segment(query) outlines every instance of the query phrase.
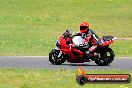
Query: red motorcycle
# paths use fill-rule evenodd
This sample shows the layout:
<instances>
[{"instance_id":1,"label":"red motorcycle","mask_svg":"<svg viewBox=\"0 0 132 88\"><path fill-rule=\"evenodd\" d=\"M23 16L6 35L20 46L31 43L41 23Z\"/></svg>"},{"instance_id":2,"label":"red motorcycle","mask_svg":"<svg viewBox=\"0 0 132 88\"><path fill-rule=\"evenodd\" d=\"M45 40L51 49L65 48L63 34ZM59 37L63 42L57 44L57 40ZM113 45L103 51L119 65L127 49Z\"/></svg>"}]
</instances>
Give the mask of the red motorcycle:
<instances>
[{"instance_id":1,"label":"red motorcycle","mask_svg":"<svg viewBox=\"0 0 132 88\"><path fill-rule=\"evenodd\" d=\"M114 42L113 41L117 38L116 37L110 36L103 36L103 37L99 39L98 44L98 46L96 50L89 55L91 56L86 57L85 54L85 52L92 46L90 45L84 47L78 48L80 47L72 47L71 44L76 44L74 45L78 44L78 45L83 43L84 41L82 37L83 36L77 36L71 37L71 31L67 30L64 33L59 39L56 43L56 48L52 49L52 50L49 54L49 60L52 64L57 65L59 65L65 62L66 61L72 63L80 63L89 62L90 60L95 61L96 64L101 66L105 66L110 64L114 59L115 55L112 49L110 48L109 47L110 44Z\"/></svg>"}]
</instances>

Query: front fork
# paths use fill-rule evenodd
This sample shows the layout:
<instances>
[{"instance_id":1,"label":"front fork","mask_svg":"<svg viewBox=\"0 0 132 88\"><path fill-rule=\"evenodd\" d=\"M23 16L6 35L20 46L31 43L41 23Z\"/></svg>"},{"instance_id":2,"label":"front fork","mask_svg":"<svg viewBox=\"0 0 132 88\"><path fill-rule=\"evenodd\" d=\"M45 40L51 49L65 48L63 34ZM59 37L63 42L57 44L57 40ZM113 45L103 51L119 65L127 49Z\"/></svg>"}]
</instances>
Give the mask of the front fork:
<instances>
[{"instance_id":1,"label":"front fork","mask_svg":"<svg viewBox=\"0 0 132 88\"><path fill-rule=\"evenodd\" d=\"M55 49L59 51L60 51L58 55L56 55L59 59L62 55L62 51L57 47Z\"/></svg>"}]
</instances>

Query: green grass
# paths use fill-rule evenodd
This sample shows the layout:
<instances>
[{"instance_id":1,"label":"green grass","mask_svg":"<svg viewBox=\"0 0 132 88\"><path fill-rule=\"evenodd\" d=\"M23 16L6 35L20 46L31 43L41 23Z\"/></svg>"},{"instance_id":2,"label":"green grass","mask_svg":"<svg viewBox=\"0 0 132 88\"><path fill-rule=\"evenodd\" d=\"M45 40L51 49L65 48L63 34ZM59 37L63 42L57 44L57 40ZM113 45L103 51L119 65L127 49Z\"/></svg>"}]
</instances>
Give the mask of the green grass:
<instances>
[{"instance_id":1,"label":"green grass","mask_svg":"<svg viewBox=\"0 0 132 88\"><path fill-rule=\"evenodd\" d=\"M37 69L24 69L6 68L7 69L0 68L0 88L83 88L107 88L131 88L132 86L131 82L130 84L87 84L83 86L78 85L75 78L78 71L79 70L64 70L66 69L55 70ZM114 70L87 70L87 74L128 74L132 75L132 71L128 71Z\"/></svg>"},{"instance_id":2,"label":"green grass","mask_svg":"<svg viewBox=\"0 0 132 88\"><path fill-rule=\"evenodd\" d=\"M110 34L114 36L121 37L132 37L132 25L131 27L132 21L132 1L130 0L80 0L27 0L0 0L0 41L1 39L0 46L0 53L1 57L3 55L7 56L12 55L48 55L51 49L55 47L55 42L58 38L64 31L64 30L68 28L72 28L74 32L80 31L79 30L79 24L83 21L88 21L91 25L91 27L100 37L104 35L108 35ZM117 52L117 56L123 56L124 52L126 56L132 56L131 52L132 46L125 43L128 42L132 45L132 41L117 41L117 43L113 44L113 49ZM127 54L126 51L130 51ZM126 46L128 47L123 47Z\"/></svg>"},{"instance_id":3,"label":"green grass","mask_svg":"<svg viewBox=\"0 0 132 88\"><path fill-rule=\"evenodd\" d=\"M0 0L0 56L7 56L14 55L12 56L21 55L48 55L51 49L55 47L55 42L59 37L67 28L71 28L75 32L79 31L79 24L83 21L87 21L90 23L91 27L100 37L104 35L108 35L110 34L117 37L132 37L132 0ZM65 69L57 70L46 70L40 69L36 70L32 69L26 69L4 68L0 68L0 88L69 88L80 88L83 86L80 86L76 83L75 78L76 74L76 70L63 70ZM132 41L117 41L112 45L111 45L117 56L132 56ZM132 84L89 84L82 87L87 88L112 88L110 87L117 88L131 88ZM132 75L132 71L110 70L104 71L94 70L90 70L86 73L92 74L93 73L100 73L104 74L107 73L111 74L115 73L116 74L126 73Z\"/></svg>"},{"instance_id":4,"label":"green grass","mask_svg":"<svg viewBox=\"0 0 132 88\"><path fill-rule=\"evenodd\" d=\"M109 46L114 50L116 56L118 57L119 56L125 57L130 56L132 56L132 41L130 40L126 41L128 40L117 40L119 41L114 41L116 42Z\"/></svg>"}]
</instances>

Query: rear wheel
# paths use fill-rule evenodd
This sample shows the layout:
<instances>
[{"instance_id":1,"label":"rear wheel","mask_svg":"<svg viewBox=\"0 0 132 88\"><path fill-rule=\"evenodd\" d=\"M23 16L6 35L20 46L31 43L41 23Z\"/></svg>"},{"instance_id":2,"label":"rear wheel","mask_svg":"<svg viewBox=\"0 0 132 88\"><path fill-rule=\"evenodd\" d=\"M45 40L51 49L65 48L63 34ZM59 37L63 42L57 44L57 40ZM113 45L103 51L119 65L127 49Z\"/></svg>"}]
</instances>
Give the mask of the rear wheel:
<instances>
[{"instance_id":1,"label":"rear wheel","mask_svg":"<svg viewBox=\"0 0 132 88\"><path fill-rule=\"evenodd\" d=\"M57 65L59 65L65 62L66 60L65 56L64 55L61 51L56 49L52 49L52 50L49 54L49 60L52 64Z\"/></svg>"},{"instance_id":2,"label":"rear wheel","mask_svg":"<svg viewBox=\"0 0 132 88\"><path fill-rule=\"evenodd\" d=\"M110 62L111 64L114 59L115 55L112 49L110 48L105 48L107 49L102 49L102 51L99 51L99 53L98 57L95 61L96 64L102 66L106 66L110 64Z\"/></svg>"}]
</instances>

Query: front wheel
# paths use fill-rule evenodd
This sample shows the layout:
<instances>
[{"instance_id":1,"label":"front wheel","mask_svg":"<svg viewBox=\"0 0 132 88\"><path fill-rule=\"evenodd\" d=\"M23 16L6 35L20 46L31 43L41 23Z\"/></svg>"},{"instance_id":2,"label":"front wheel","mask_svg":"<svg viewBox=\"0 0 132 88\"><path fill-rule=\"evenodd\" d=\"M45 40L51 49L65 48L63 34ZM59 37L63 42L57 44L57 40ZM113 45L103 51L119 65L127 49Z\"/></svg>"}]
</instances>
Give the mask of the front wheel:
<instances>
[{"instance_id":1,"label":"front wheel","mask_svg":"<svg viewBox=\"0 0 132 88\"><path fill-rule=\"evenodd\" d=\"M59 65L65 62L66 60L66 58L64 58L64 54L59 50L55 49L51 49L53 50L49 53L49 60L52 64L57 65Z\"/></svg>"},{"instance_id":2,"label":"front wheel","mask_svg":"<svg viewBox=\"0 0 132 88\"><path fill-rule=\"evenodd\" d=\"M103 50L98 52L99 54L98 58L95 60L95 63L98 65L102 66L106 66L110 64L110 62L111 64L114 59L115 55L112 49L111 48L107 48L105 49L101 49Z\"/></svg>"}]
</instances>

